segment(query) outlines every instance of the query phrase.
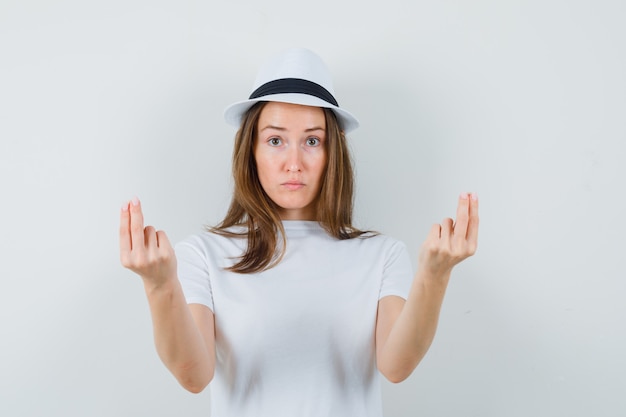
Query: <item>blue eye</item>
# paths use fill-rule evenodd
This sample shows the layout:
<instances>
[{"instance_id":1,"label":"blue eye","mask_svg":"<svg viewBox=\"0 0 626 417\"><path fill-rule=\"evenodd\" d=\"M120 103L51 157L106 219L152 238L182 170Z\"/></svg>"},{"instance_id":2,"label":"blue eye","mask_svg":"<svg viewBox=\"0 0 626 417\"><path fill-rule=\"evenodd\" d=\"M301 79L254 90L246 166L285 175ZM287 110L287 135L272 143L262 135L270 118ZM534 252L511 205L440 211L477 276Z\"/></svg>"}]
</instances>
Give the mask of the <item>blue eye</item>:
<instances>
[{"instance_id":1,"label":"blue eye","mask_svg":"<svg viewBox=\"0 0 626 417\"><path fill-rule=\"evenodd\" d=\"M306 142L308 146L318 146L320 143L320 139L315 137L311 137L307 139Z\"/></svg>"}]
</instances>

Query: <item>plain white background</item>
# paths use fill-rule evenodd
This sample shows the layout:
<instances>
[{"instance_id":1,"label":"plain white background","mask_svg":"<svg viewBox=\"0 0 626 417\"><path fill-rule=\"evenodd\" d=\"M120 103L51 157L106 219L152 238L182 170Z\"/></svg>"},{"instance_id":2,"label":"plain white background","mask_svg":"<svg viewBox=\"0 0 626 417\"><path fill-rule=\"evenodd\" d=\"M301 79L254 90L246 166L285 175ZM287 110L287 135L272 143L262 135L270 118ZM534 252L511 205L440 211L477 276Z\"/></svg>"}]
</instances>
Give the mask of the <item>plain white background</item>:
<instances>
[{"instance_id":1,"label":"plain white background","mask_svg":"<svg viewBox=\"0 0 626 417\"><path fill-rule=\"evenodd\" d=\"M453 215L459 192L478 191L482 210L479 252L455 271L444 306L437 339L418 370L402 385L383 385L386 416L623 416L626 411L626 365L624 244L626 204L623 187L626 131L626 6L619 0L469 1L335 1L297 2L276 0L227 2L155 0L69 1L0 0L0 416L207 416L209 394L192 395L181 389L158 360L153 347L149 314L140 280L120 266L118 256L118 216L121 203L137 195L143 200L146 218L176 241L220 220L230 199L230 155L234 130L222 121L223 107L247 96L259 64L268 56L289 46L305 46L318 52L332 69L339 103L360 117L363 126L350 135L358 178L356 219L360 227L376 229L405 241L414 258L431 224Z\"/></svg>"}]
</instances>

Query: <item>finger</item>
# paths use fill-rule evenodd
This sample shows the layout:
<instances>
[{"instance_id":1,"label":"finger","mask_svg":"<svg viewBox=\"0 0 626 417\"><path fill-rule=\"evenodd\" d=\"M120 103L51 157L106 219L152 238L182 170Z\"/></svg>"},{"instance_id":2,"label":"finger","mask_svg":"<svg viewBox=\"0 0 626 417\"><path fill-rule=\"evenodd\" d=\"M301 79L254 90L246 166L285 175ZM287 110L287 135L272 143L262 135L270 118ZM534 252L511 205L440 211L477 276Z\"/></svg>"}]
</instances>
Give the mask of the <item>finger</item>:
<instances>
[{"instance_id":1,"label":"finger","mask_svg":"<svg viewBox=\"0 0 626 417\"><path fill-rule=\"evenodd\" d=\"M467 235L467 239L473 246L475 248L477 244L478 232L479 226L478 203L478 197L476 193L472 193L470 196L469 213L469 218Z\"/></svg>"},{"instance_id":2,"label":"finger","mask_svg":"<svg viewBox=\"0 0 626 417\"><path fill-rule=\"evenodd\" d=\"M432 242L437 242L440 240L441 236L441 225L437 223L433 224L427 236L427 241Z\"/></svg>"},{"instance_id":3,"label":"finger","mask_svg":"<svg viewBox=\"0 0 626 417\"><path fill-rule=\"evenodd\" d=\"M464 192L459 196L456 217L456 222L454 226L454 239L458 241L459 240L465 240L467 236L467 231L469 219L469 213L470 197L468 193Z\"/></svg>"},{"instance_id":4,"label":"finger","mask_svg":"<svg viewBox=\"0 0 626 417\"><path fill-rule=\"evenodd\" d=\"M441 225L436 223L432 225L432 226L422 246L422 252L430 252L437 251L440 245L441 237Z\"/></svg>"},{"instance_id":5,"label":"finger","mask_svg":"<svg viewBox=\"0 0 626 417\"><path fill-rule=\"evenodd\" d=\"M130 221L131 241L133 250L137 250L144 247L144 222L143 215L140 202L136 196L131 202L129 206L130 217Z\"/></svg>"},{"instance_id":6,"label":"finger","mask_svg":"<svg viewBox=\"0 0 626 417\"><path fill-rule=\"evenodd\" d=\"M120 226L119 230L120 242L120 251L122 255L131 251L132 250L132 246L130 230L130 223L129 202L122 205L120 216Z\"/></svg>"},{"instance_id":7,"label":"finger","mask_svg":"<svg viewBox=\"0 0 626 417\"><path fill-rule=\"evenodd\" d=\"M144 244L147 250L150 251L154 251L158 248L157 241L157 237L155 229L153 226L146 226L144 229Z\"/></svg>"},{"instance_id":8,"label":"finger","mask_svg":"<svg viewBox=\"0 0 626 417\"><path fill-rule=\"evenodd\" d=\"M158 247L162 249L167 249L171 248L171 245L169 240L165 232L163 231L157 231L156 234Z\"/></svg>"},{"instance_id":9,"label":"finger","mask_svg":"<svg viewBox=\"0 0 626 417\"><path fill-rule=\"evenodd\" d=\"M444 218L441 224L441 241L446 245L449 243L453 235L453 220L450 218Z\"/></svg>"}]
</instances>

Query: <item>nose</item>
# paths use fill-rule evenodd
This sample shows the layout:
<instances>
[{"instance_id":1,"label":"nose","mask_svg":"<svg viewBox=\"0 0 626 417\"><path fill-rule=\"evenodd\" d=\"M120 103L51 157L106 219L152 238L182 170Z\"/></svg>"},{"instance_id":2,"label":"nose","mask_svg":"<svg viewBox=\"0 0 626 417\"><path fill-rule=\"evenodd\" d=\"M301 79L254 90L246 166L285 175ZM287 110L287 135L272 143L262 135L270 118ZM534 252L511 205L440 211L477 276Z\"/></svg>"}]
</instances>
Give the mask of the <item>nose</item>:
<instances>
[{"instance_id":1,"label":"nose","mask_svg":"<svg viewBox=\"0 0 626 417\"><path fill-rule=\"evenodd\" d=\"M302 165L301 150L296 145L288 150L286 164L285 164L287 172L296 172L301 171Z\"/></svg>"}]
</instances>

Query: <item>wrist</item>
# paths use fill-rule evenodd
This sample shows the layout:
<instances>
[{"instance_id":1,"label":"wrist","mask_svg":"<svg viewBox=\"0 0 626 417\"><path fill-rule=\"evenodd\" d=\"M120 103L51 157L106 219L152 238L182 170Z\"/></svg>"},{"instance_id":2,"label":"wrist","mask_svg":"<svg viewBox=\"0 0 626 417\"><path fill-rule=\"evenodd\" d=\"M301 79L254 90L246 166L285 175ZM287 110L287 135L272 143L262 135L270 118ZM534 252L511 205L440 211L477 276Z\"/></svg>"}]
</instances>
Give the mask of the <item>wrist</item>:
<instances>
[{"instance_id":1,"label":"wrist","mask_svg":"<svg viewBox=\"0 0 626 417\"><path fill-rule=\"evenodd\" d=\"M179 284L178 279L174 277L162 280L156 280L146 277L141 276L145 291L148 296L151 296L159 294L170 294L175 291Z\"/></svg>"},{"instance_id":2,"label":"wrist","mask_svg":"<svg viewBox=\"0 0 626 417\"><path fill-rule=\"evenodd\" d=\"M416 278L424 285L440 285L447 286L452 272L452 268L448 268L439 270L434 270L423 266L419 266L417 271Z\"/></svg>"}]
</instances>

